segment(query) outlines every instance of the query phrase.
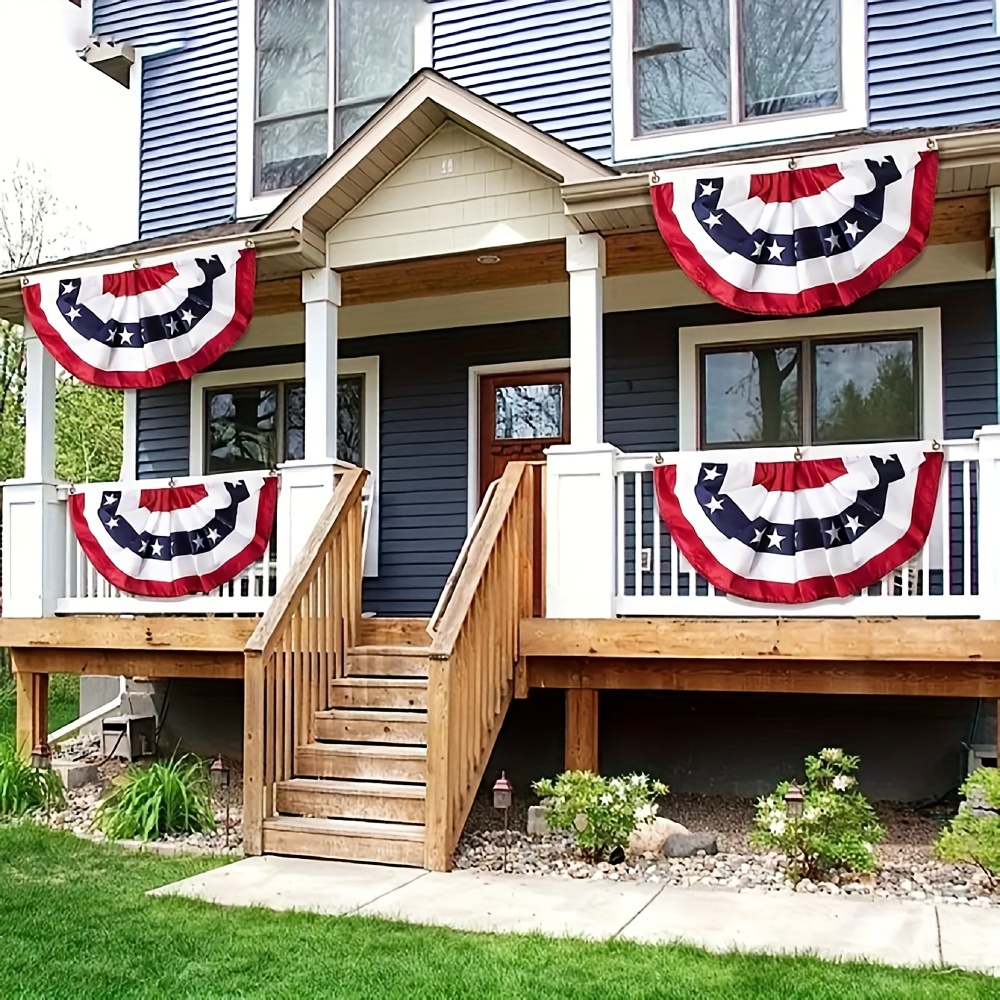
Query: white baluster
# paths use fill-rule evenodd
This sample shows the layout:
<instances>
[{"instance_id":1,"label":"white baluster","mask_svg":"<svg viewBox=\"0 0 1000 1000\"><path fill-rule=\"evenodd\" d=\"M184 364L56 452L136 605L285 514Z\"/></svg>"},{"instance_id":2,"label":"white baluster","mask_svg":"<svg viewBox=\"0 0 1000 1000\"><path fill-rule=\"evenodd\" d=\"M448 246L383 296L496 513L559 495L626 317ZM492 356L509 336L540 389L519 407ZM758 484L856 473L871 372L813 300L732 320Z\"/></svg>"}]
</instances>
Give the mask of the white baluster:
<instances>
[{"instance_id":1,"label":"white baluster","mask_svg":"<svg viewBox=\"0 0 1000 1000\"><path fill-rule=\"evenodd\" d=\"M617 581L616 596L624 596L626 592L625 561L625 516L626 512L625 495L625 476L624 472L618 472L615 477L617 499L616 512L616 567Z\"/></svg>"}]
</instances>

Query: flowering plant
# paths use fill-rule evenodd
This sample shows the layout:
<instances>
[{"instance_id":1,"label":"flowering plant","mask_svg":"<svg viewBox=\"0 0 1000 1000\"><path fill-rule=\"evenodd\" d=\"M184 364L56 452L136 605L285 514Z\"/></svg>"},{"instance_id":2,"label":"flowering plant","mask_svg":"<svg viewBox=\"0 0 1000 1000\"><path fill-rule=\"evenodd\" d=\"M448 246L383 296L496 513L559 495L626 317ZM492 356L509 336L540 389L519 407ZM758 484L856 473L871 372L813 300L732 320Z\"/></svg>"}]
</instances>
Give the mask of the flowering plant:
<instances>
[{"instance_id":1,"label":"flowering plant","mask_svg":"<svg viewBox=\"0 0 1000 1000\"><path fill-rule=\"evenodd\" d=\"M937 854L944 860L975 863L986 873L993 888L1000 889L1000 772L997 768L981 767L969 776L959 791L967 798L936 843Z\"/></svg>"},{"instance_id":2,"label":"flowering plant","mask_svg":"<svg viewBox=\"0 0 1000 1000\"><path fill-rule=\"evenodd\" d=\"M805 758L806 785L803 791L801 815L792 815L784 799L793 783L780 783L773 793L758 800L751 839L756 845L776 848L790 858L793 878L817 877L834 868L844 868L852 871L867 872L875 868L874 845L884 838L885 832L868 800L859 792L855 775L860 758L844 753L840 748L824 748L819 754Z\"/></svg>"},{"instance_id":3,"label":"flowering plant","mask_svg":"<svg viewBox=\"0 0 1000 1000\"><path fill-rule=\"evenodd\" d=\"M668 794L667 785L641 774L607 778L589 771L566 771L555 778L536 781L531 787L542 800L547 822L552 828L570 831L583 851L592 856L599 856L605 849L618 845L624 845L636 827L655 818L658 808L656 797Z\"/></svg>"}]
</instances>

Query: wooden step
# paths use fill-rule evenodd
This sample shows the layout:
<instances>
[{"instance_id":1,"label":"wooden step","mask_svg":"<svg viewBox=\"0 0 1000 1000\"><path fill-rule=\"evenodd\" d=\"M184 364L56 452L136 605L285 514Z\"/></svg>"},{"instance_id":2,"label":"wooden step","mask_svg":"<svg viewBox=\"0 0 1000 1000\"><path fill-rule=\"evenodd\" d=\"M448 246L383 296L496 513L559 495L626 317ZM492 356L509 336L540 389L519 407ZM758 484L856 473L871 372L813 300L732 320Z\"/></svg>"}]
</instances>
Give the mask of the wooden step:
<instances>
[{"instance_id":1,"label":"wooden step","mask_svg":"<svg viewBox=\"0 0 1000 1000\"><path fill-rule=\"evenodd\" d=\"M312 743L295 750L295 775L300 776L378 781L426 783L426 748L410 746L384 746L369 744L331 743Z\"/></svg>"},{"instance_id":2,"label":"wooden step","mask_svg":"<svg viewBox=\"0 0 1000 1000\"><path fill-rule=\"evenodd\" d=\"M278 783L276 791L276 809L279 813L326 818L341 818L384 821L396 823L423 824L425 815L425 786L323 779L298 778Z\"/></svg>"},{"instance_id":3,"label":"wooden step","mask_svg":"<svg viewBox=\"0 0 1000 1000\"><path fill-rule=\"evenodd\" d=\"M426 678L428 674L428 664L427 655L413 652L411 647L373 646L362 646L353 648L346 653L346 673L351 676L421 677Z\"/></svg>"},{"instance_id":4,"label":"wooden step","mask_svg":"<svg viewBox=\"0 0 1000 1000\"><path fill-rule=\"evenodd\" d=\"M358 629L357 640L359 644L370 645L413 646L417 647L430 645L431 638L427 631L429 618L385 618L376 616L372 618L363 618Z\"/></svg>"},{"instance_id":5,"label":"wooden step","mask_svg":"<svg viewBox=\"0 0 1000 1000\"><path fill-rule=\"evenodd\" d=\"M386 710L335 709L316 713L316 737L321 741L378 743L420 745L426 745L426 712L406 712Z\"/></svg>"},{"instance_id":6,"label":"wooden step","mask_svg":"<svg viewBox=\"0 0 1000 1000\"><path fill-rule=\"evenodd\" d=\"M331 683L330 696L331 707L366 709L426 709L427 684L415 678L340 678Z\"/></svg>"},{"instance_id":7,"label":"wooden step","mask_svg":"<svg viewBox=\"0 0 1000 1000\"><path fill-rule=\"evenodd\" d=\"M296 817L275 817L264 820L262 846L264 853L393 864L421 867L424 860L424 826L363 821Z\"/></svg>"}]
</instances>

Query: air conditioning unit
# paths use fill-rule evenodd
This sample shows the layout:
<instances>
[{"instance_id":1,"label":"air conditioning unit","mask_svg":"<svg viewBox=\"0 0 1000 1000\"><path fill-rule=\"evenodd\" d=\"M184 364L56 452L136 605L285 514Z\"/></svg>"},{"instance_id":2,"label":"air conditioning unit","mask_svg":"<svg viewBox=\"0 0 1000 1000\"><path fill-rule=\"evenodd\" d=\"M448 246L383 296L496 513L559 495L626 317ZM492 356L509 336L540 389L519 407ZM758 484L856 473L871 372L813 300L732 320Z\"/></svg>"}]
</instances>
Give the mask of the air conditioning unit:
<instances>
[{"instance_id":1,"label":"air conditioning unit","mask_svg":"<svg viewBox=\"0 0 1000 1000\"><path fill-rule=\"evenodd\" d=\"M994 745L982 744L967 744L968 756L968 773L971 773L981 767L998 767L998 747Z\"/></svg>"},{"instance_id":2,"label":"air conditioning unit","mask_svg":"<svg viewBox=\"0 0 1000 1000\"><path fill-rule=\"evenodd\" d=\"M106 758L117 757L132 761L142 756L150 756L156 752L156 725L155 718L151 716L117 716L105 718L102 724L102 755Z\"/></svg>"}]
</instances>

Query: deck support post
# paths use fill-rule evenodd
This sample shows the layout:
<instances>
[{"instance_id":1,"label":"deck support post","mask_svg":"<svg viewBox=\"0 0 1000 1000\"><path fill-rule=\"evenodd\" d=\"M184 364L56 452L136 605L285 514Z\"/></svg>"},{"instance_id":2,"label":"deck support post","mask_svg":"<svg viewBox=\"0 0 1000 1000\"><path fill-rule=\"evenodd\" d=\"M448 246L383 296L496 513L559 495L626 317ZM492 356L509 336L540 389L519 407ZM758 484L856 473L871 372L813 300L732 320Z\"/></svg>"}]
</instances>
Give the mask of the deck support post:
<instances>
[{"instance_id":1,"label":"deck support post","mask_svg":"<svg viewBox=\"0 0 1000 1000\"><path fill-rule=\"evenodd\" d=\"M566 692L565 729L565 770L573 770L598 772L598 691L594 689L570 688Z\"/></svg>"},{"instance_id":2,"label":"deck support post","mask_svg":"<svg viewBox=\"0 0 1000 1000\"><path fill-rule=\"evenodd\" d=\"M48 727L48 701L49 675L42 673L30 673L18 671L15 657L14 666L14 673L16 700L16 748L19 755L26 760L37 746L47 743Z\"/></svg>"},{"instance_id":3,"label":"deck support post","mask_svg":"<svg viewBox=\"0 0 1000 1000\"><path fill-rule=\"evenodd\" d=\"M26 363L25 434L25 473L22 479L9 482L3 489L2 593L4 617L31 618L54 616L56 603L64 585L66 505L58 499L55 481L55 416L56 368L54 359L40 342L26 318L24 331Z\"/></svg>"},{"instance_id":4,"label":"deck support post","mask_svg":"<svg viewBox=\"0 0 1000 1000\"><path fill-rule=\"evenodd\" d=\"M337 459L338 339L339 310L341 301L341 281L339 273L328 268L320 268L302 273L302 298L305 314L305 371L304 460L283 462L277 526L277 567L279 583L303 545L332 494L334 486L334 467Z\"/></svg>"}]
</instances>

